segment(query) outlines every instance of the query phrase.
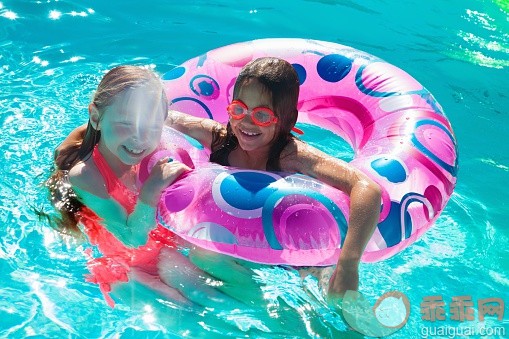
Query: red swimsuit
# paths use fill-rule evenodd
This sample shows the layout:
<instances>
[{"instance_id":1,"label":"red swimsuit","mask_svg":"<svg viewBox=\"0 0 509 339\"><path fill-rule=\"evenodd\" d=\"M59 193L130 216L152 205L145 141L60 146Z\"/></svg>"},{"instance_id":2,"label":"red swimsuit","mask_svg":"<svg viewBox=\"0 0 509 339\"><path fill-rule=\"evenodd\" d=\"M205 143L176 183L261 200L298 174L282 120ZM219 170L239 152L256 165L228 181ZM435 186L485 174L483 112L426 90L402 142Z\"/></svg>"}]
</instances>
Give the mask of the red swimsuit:
<instances>
[{"instance_id":1,"label":"red swimsuit","mask_svg":"<svg viewBox=\"0 0 509 339\"><path fill-rule=\"evenodd\" d=\"M99 284L100 289L109 305L114 307L114 301L109 295L111 288L110 284L117 282L128 282L127 274L131 267L139 267L147 272L157 275L157 268L158 256L161 248L168 246L174 247L175 235L165 228L159 225L149 233L147 244L136 248L127 247L103 226L99 217L87 207L83 207L79 214L79 219L91 244L96 246L103 256L98 258L91 257L87 265L91 273L86 277L87 281ZM129 214L133 211L137 200L137 193L131 191L118 179L101 154L96 146L92 154L93 159L103 178L109 195L125 208Z\"/></svg>"}]
</instances>

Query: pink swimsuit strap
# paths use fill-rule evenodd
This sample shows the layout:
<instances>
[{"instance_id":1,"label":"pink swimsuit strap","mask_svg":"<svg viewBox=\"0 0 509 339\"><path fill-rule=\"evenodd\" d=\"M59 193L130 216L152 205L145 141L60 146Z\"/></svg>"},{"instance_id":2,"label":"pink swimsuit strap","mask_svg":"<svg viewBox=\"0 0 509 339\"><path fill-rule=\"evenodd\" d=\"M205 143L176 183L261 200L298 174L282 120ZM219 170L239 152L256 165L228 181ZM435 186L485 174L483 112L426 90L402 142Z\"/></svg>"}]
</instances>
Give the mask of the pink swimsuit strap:
<instances>
[{"instance_id":1,"label":"pink swimsuit strap","mask_svg":"<svg viewBox=\"0 0 509 339\"><path fill-rule=\"evenodd\" d=\"M94 162L102 176L104 180L108 194L120 204L126 210L128 214L132 213L136 204L138 193L134 192L130 190L120 181L102 155L98 149L97 144L94 148L92 155ZM136 165L135 171L138 172L139 165Z\"/></svg>"}]
</instances>

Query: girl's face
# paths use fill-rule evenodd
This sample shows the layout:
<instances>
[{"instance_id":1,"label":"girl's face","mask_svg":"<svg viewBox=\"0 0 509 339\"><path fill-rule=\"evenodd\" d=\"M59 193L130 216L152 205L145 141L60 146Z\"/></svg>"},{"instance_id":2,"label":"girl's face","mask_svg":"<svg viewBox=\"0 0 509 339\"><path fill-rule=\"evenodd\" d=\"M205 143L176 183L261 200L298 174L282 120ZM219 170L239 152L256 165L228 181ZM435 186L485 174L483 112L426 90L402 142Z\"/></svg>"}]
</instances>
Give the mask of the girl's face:
<instances>
[{"instance_id":1,"label":"girl's face","mask_svg":"<svg viewBox=\"0 0 509 339\"><path fill-rule=\"evenodd\" d=\"M248 113L243 119L238 120L230 118L230 124L232 129L238 140L240 147L245 151L257 151L266 150L267 152L275 139L277 124L272 124L268 126L260 126L255 124ZM249 81L242 86L236 99L244 103L250 112L255 108L260 107L265 107L273 110L272 103L272 99L270 93L256 80L254 79Z\"/></svg>"},{"instance_id":2,"label":"girl's face","mask_svg":"<svg viewBox=\"0 0 509 339\"><path fill-rule=\"evenodd\" d=\"M146 85L139 88L129 89L121 93L114 100L112 104L105 109L102 118L99 122L99 128L101 131L101 138L99 142L99 148L101 152L106 159L115 160L110 157L115 157L123 163L127 165L135 165L141 162L142 159L154 151L158 145L160 141L166 113L162 104L161 91L156 86Z\"/></svg>"}]
</instances>

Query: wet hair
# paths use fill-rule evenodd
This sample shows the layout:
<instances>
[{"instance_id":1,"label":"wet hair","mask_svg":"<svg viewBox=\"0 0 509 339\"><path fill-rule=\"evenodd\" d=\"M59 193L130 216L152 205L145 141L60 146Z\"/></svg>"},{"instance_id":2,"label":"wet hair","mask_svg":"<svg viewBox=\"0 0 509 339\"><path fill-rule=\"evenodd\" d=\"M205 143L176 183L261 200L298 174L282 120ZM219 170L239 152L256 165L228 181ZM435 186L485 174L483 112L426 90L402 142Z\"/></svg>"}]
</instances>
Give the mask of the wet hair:
<instances>
[{"instance_id":1,"label":"wet hair","mask_svg":"<svg viewBox=\"0 0 509 339\"><path fill-rule=\"evenodd\" d=\"M88 159L101 137L101 132L95 129L89 120L86 130L83 134L79 135L78 140L74 140L66 145L62 145L61 150L54 155L55 169L46 183L50 193L50 199L53 205L60 213L61 217L55 220L57 228L63 231L79 232L76 213L82 208L83 204L78 200L66 178L67 172L79 162ZM167 114L167 99L159 78L154 72L148 69L136 66L125 65L113 68L104 75L93 97L92 101L99 113L99 120L101 119L107 107L113 104L118 95L130 89L137 88L156 83L161 92L161 104L165 114Z\"/></svg>"},{"instance_id":2,"label":"wet hair","mask_svg":"<svg viewBox=\"0 0 509 339\"><path fill-rule=\"evenodd\" d=\"M283 59L272 57L265 57L253 60L244 66L236 80L233 92L233 100L237 99L243 86L254 80L258 81L271 97L273 111L278 119L276 132L273 143L269 151L269 155L267 165L267 170L280 171L280 157L281 153L288 143L294 136L290 133L297 120L298 114L297 106L299 93L299 80L296 72L292 65ZM224 165L228 165L228 156L238 145L238 140L233 134L230 124L228 122L226 129L214 131L212 145L211 144L212 152L210 156L210 161Z\"/></svg>"}]
</instances>

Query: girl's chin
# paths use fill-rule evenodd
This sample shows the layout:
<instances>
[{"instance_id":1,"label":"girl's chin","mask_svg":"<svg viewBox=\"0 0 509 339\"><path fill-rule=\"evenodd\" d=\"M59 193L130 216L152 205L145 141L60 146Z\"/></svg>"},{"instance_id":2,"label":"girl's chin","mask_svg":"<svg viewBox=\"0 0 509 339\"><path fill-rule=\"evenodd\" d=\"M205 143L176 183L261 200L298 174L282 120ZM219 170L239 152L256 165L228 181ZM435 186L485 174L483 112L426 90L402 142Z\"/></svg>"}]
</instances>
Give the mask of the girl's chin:
<instances>
[{"instance_id":1,"label":"girl's chin","mask_svg":"<svg viewBox=\"0 0 509 339\"><path fill-rule=\"evenodd\" d=\"M144 157L143 156L139 157L134 157L126 155L128 154L124 154L120 157L118 157L121 162L126 165L132 166L137 165L142 161Z\"/></svg>"},{"instance_id":2,"label":"girl's chin","mask_svg":"<svg viewBox=\"0 0 509 339\"><path fill-rule=\"evenodd\" d=\"M268 145L261 145L257 143L247 142L243 142L239 141L239 145L242 150L248 152L261 151L265 148L268 148Z\"/></svg>"}]
</instances>

